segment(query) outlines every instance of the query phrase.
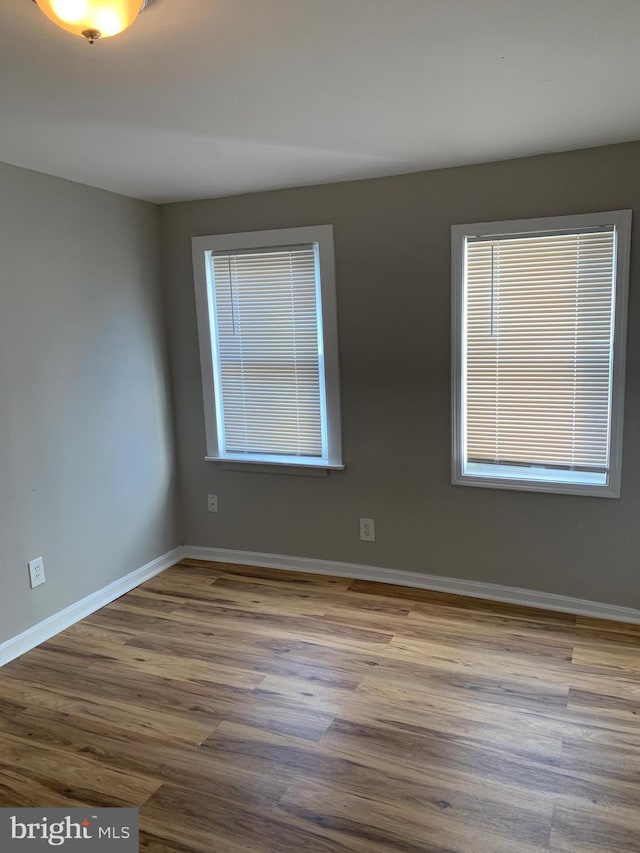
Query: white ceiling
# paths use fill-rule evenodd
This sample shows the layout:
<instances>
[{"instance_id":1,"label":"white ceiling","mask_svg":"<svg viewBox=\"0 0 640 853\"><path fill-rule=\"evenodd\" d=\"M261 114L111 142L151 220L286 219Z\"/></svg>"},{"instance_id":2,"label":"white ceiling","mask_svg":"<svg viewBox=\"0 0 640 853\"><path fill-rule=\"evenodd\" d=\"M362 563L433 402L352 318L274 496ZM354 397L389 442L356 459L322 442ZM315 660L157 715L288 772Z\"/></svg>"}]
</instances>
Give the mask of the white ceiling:
<instances>
[{"instance_id":1,"label":"white ceiling","mask_svg":"<svg viewBox=\"0 0 640 853\"><path fill-rule=\"evenodd\" d=\"M127 33L91 46L53 26L30 0L14 0L0 4L0 160L155 202L212 197L274 188L392 174L640 139L640 2L636 0L156 0Z\"/></svg>"}]
</instances>

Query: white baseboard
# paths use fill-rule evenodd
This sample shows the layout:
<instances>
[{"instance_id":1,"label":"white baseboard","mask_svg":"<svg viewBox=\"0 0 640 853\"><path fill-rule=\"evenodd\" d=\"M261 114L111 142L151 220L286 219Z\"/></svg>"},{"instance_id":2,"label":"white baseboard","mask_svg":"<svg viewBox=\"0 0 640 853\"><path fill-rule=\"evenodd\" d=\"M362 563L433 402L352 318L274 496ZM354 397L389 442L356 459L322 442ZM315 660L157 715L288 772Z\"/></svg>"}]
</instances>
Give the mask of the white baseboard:
<instances>
[{"instance_id":1,"label":"white baseboard","mask_svg":"<svg viewBox=\"0 0 640 853\"><path fill-rule=\"evenodd\" d=\"M640 624L640 610L631 608L520 588L358 564L256 552L195 546L184 546L172 550L28 629L22 633L0 644L0 667L40 644L185 558L328 575L392 584L437 591L596 618L636 624Z\"/></svg>"},{"instance_id":2,"label":"white baseboard","mask_svg":"<svg viewBox=\"0 0 640 853\"><path fill-rule=\"evenodd\" d=\"M595 602L566 596L489 583L445 577L365 565L308 558L228 549L193 546L184 546L183 557L188 558L253 566L336 576L412 587L449 593L601 619L640 624L640 610L611 604Z\"/></svg>"},{"instance_id":3,"label":"white baseboard","mask_svg":"<svg viewBox=\"0 0 640 853\"><path fill-rule=\"evenodd\" d=\"M0 645L0 667L18 657L84 618L178 562L183 557L183 548L177 548L159 557L39 623Z\"/></svg>"}]
</instances>

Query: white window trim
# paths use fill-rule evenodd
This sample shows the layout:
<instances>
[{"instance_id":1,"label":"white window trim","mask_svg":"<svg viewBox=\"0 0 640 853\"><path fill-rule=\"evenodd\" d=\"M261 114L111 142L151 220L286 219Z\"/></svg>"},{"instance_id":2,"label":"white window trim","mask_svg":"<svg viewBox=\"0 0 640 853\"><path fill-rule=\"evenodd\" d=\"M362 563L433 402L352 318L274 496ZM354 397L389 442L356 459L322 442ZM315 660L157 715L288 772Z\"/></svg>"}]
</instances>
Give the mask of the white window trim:
<instances>
[{"instance_id":1,"label":"white window trim","mask_svg":"<svg viewBox=\"0 0 640 853\"><path fill-rule=\"evenodd\" d=\"M336 291L335 284L335 261L332 225L312 226L193 237L192 242L195 294L202 377L207 461L269 466L267 470L285 470L289 467L302 468L343 469L341 431ZM216 400L217 374L215 367L212 334L214 320L209 259L212 252L272 248L299 244L318 244L323 351L323 370L321 382L325 389L326 409L326 457L318 459L293 456L224 454L220 446L218 428L221 416Z\"/></svg>"},{"instance_id":2,"label":"white window trim","mask_svg":"<svg viewBox=\"0 0 640 853\"><path fill-rule=\"evenodd\" d=\"M619 210L600 213L460 225L452 227L452 484L477 487L620 498L621 485L627 317L632 210ZM467 237L498 237L517 234L556 232L615 225L617 237L612 389L611 396L610 463L607 484L600 485L544 479L544 474L539 471L530 479L464 473L463 396L463 359L464 257Z\"/></svg>"}]
</instances>

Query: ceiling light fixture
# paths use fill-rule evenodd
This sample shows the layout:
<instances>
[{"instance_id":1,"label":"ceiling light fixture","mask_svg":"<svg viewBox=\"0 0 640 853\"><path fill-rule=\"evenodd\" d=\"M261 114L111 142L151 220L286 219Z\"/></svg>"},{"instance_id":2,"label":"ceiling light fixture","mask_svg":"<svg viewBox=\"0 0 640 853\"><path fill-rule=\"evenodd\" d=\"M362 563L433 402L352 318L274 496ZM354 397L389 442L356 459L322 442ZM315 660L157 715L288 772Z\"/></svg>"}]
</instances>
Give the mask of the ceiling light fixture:
<instances>
[{"instance_id":1,"label":"ceiling light fixture","mask_svg":"<svg viewBox=\"0 0 640 853\"><path fill-rule=\"evenodd\" d=\"M91 45L100 38L106 38L116 35L131 26L140 12L150 4L153 0L34 0L43 13L52 21L66 31L85 38Z\"/></svg>"}]
</instances>

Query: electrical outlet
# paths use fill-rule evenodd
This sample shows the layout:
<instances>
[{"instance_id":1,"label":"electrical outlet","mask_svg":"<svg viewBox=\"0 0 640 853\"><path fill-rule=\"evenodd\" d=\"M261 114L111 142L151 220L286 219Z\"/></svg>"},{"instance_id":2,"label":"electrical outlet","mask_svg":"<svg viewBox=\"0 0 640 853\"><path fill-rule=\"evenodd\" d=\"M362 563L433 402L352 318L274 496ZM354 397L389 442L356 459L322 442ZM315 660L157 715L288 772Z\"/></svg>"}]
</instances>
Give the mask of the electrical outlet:
<instances>
[{"instance_id":1,"label":"electrical outlet","mask_svg":"<svg viewBox=\"0 0 640 853\"><path fill-rule=\"evenodd\" d=\"M213 495L209 494L208 497L208 511L212 513L218 513L218 499L217 495Z\"/></svg>"},{"instance_id":2,"label":"electrical outlet","mask_svg":"<svg viewBox=\"0 0 640 853\"><path fill-rule=\"evenodd\" d=\"M44 563L43 556L32 560L28 563L30 579L30 584L32 589L40 585L45 583L46 578L45 577Z\"/></svg>"},{"instance_id":3,"label":"electrical outlet","mask_svg":"<svg viewBox=\"0 0 640 853\"><path fill-rule=\"evenodd\" d=\"M375 523L374 519L368 518L360 518L360 540L362 541L375 542Z\"/></svg>"}]
</instances>

